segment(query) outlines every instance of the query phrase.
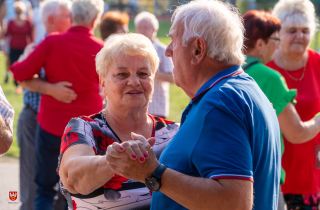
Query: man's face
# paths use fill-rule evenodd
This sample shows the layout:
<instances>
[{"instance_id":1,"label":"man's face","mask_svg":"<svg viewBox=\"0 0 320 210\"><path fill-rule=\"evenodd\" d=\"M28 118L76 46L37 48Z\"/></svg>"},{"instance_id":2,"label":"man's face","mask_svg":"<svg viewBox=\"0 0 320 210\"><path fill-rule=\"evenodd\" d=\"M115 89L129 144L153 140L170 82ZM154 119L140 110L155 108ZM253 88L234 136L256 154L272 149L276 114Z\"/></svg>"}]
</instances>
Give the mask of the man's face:
<instances>
[{"instance_id":1,"label":"man's face","mask_svg":"<svg viewBox=\"0 0 320 210\"><path fill-rule=\"evenodd\" d=\"M183 26L179 26L178 24L174 24L171 28L169 32L169 36L171 40L170 44L168 45L166 49L165 54L167 57L171 57L173 62L174 67L173 69L174 81L177 86L181 87L189 96L187 88L190 81L191 81L192 77L190 69L191 65L192 54L190 46L184 47L182 44L182 35L183 37L184 30Z\"/></svg>"},{"instance_id":2,"label":"man's face","mask_svg":"<svg viewBox=\"0 0 320 210\"><path fill-rule=\"evenodd\" d=\"M151 40L152 41L153 41L154 35L155 32L156 34L156 30L153 27L150 21L146 19L141 20L138 24L137 23L135 30L136 28L136 32L141 34L145 36Z\"/></svg>"},{"instance_id":3,"label":"man's face","mask_svg":"<svg viewBox=\"0 0 320 210\"><path fill-rule=\"evenodd\" d=\"M54 16L53 27L53 28L57 29L54 31L62 33L67 31L70 27L72 22L71 14L70 10L64 7L60 7L60 14Z\"/></svg>"}]
</instances>

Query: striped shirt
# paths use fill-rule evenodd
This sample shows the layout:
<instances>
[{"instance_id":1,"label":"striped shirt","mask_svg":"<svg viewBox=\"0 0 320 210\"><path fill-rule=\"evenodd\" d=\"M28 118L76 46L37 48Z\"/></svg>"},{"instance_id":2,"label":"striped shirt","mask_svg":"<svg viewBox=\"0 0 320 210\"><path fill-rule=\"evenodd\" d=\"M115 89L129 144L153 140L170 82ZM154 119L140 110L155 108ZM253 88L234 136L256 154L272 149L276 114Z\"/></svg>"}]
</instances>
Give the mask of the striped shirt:
<instances>
[{"instance_id":1,"label":"striped shirt","mask_svg":"<svg viewBox=\"0 0 320 210\"><path fill-rule=\"evenodd\" d=\"M2 117L6 120L6 122L9 126L13 134L13 129L14 113L15 113L13 108L6 98L2 89L0 85L0 113Z\"/></svg>"}]
</instances>

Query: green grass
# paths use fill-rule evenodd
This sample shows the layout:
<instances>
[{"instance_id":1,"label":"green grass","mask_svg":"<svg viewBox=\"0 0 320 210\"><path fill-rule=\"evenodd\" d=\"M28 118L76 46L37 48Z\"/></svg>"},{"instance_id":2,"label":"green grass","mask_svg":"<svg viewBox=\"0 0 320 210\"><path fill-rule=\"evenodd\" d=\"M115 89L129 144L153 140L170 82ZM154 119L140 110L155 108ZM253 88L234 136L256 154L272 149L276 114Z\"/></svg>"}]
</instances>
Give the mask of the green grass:
<instances>
[{"instance_id":1,"label":"green grass","mask_svg":"<svg viewBox=\"0 0 320 210\"><path fill-rule=\"evenodd\" d=\"M14 126L13 125L14 132L13 139L13 143L10 149L6 154L6 155L15 157L19 157L19 148L17 142L17 134L16 136L17 129L16 129L18 118L23 107L23 95L17 95L15 92L15 87L11 76L8 84L4 84L4 80L6 72L6 67L5 63L6 59L5 57L1 52L0 57L0 83L3 90L8 100L13 107L15 111ZM184 109L190 101L189 97L184 93L182 89L174 85L170 85L170 116L167 118L170 120L174 120L180 122L181 115ZM159 40L167 45L169 44L170 40L166 35L168 34L171 24L172 23L166 22L160 22L160 29L158 35ZM132 21L130 21L129 28L130 32L135 32Z\"/></svg>"}]
</instances>

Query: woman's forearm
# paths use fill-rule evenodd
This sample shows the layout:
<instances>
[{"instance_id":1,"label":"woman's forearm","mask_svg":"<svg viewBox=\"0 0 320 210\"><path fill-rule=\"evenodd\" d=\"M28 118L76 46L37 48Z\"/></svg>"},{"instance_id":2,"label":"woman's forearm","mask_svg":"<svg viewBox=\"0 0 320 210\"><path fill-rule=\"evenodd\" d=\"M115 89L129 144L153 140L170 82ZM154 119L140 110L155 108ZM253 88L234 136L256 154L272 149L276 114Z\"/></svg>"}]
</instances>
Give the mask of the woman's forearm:
<instances>
[{"instance_id":1,"label":"woman's forearm","mask_svg":"<svg viewBox=\"0 0 320 210\"><path fill-rule=\"evenodd\" d=\"M301 121L300 117L292 103L289 103L284 109L278 116L281 132L282 130L283 134L288 141L295 144L304 143L314 138L320 131L320 117L318 116L313 118L308 121L302 122L304 121Z\"/></svg>"},{"instance_id":2,"label":"woman's forearm","mask_svg":"<svg viewBox=\"0 0 320 210\"><path fill-rule=\"evenodd\" d=\"M68 191L75 194L78 193L85 195L90 193L102 186L107 182L113 177L114 173L108 168L107 163L105 156L96 156L90 147L85 145L74 145L66 150L63 156L60 168L59 174L62 182Z\"/></svg>"}]
</instances>

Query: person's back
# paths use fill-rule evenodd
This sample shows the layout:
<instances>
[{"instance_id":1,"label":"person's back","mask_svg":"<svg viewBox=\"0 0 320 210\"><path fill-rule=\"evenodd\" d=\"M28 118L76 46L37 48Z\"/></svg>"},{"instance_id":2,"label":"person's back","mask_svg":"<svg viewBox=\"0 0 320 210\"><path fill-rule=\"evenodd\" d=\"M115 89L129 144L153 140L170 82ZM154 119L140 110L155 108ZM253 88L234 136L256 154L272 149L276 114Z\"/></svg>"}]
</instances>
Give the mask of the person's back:
<instances>
[{"instance_id":1,"label":"person's back","mask_svg":"<svg viewBox=\"0 0 320 210\"><path fill-rule=\"evenodd\" d=\"M51 83L66 81L72 83L72 89L77 93L77 98L68 104L58 101L52 97L47 95L42 96L39 110L38 119L40 126L46 131L57 136L61 136L69 120L74 117L82 115L89 115L98 112L102 109L102 99L99 93L99 77L95 70L95 55L99 52L103 45L102 41L93 36L93 32L88 28L81 26L76 26L70 28L65 34L52 34L46 37L29 56L24 62L17 64L12 67L14 70L19 68L19 74L15 74L15 78L22 80L27 78L37 73L38 69L45 68L47 81Z\"/></svg>"},{"instance_id":2,"label":"person's back","mask_svg":"<svg viewBox=\"0 0 320 210\"><path fill-rule=\"evenodd\" d=\"M182 171L186 175L201 177L205 176L214 179L232 178L237 173L240 179L249 180L253 180L254 201L253 210L277 210L278 192L280 176L280 142L279 127L276 115L271 106L269 101L253 79L244 73L223 80L214 86L205 93L201 94L202 91L206 91L203 86L198 92L200 96L192 101L192 108L186 110L183 115L182 122L180 130L172 141L163 152L160 162L175 170ZM168 197L159 192L153 192L153 199L164 202L153 202L152 209L185 209L181 206L177 206L175 202L170 202ZM176 156L174 147L184 151L184 155ZM204 161L201 164L203 168L197 168L195 173L194 165L199 165L198 160ZM207 145L204 139L211 139L211 146ZM198 130L204 131L211 130L199 136ZM188 133L188 138L184 138L179 135L184 133ZM214 126L207 123L209 119L214 124L219 124L219 126ZM208 83L213 83L217 78L215 75ZM240 168L233 170L233 163L237 164ZM193 150L188 152L189 145L194 145ZM197 128L194 127L194 120L191 119L196 119L197 123ZM222 137L228 133L228 140ZM206 169L210 168L216 168L212 171ZM203 158L199 157L199 154L203 154ZM176 161L171 161L173 156ZM183 139L184 142L177 141ZM218 149L213 150L213 147Z\"/></svg>"},{"instance_id":3,"label":"person's back","mask_svg":"<svg viewBox=\"0 0 320 210\"><path fill-rule=\"evenodd\" d=\"M88 115L100 111L102 108L102 100L99 94L99 77L95 70L94 56L101 50L104 43L92 35L87 28L80 26L70 28L65 34L57 34L49 36L38 47L51 45L47 49L49 53L44 64L46 71L47 82L54 83L61 81L68 81L72 83L72 89L77 93L77 99L68 104L62 103L47 95L43 95L42 97L38 119L45 130L50 131L52 122L48 121L48 118L55 122L59 122L55 129L52 133L61 135L69 120L73 117L81 115Z\"/></svg>"}]
</instances>

